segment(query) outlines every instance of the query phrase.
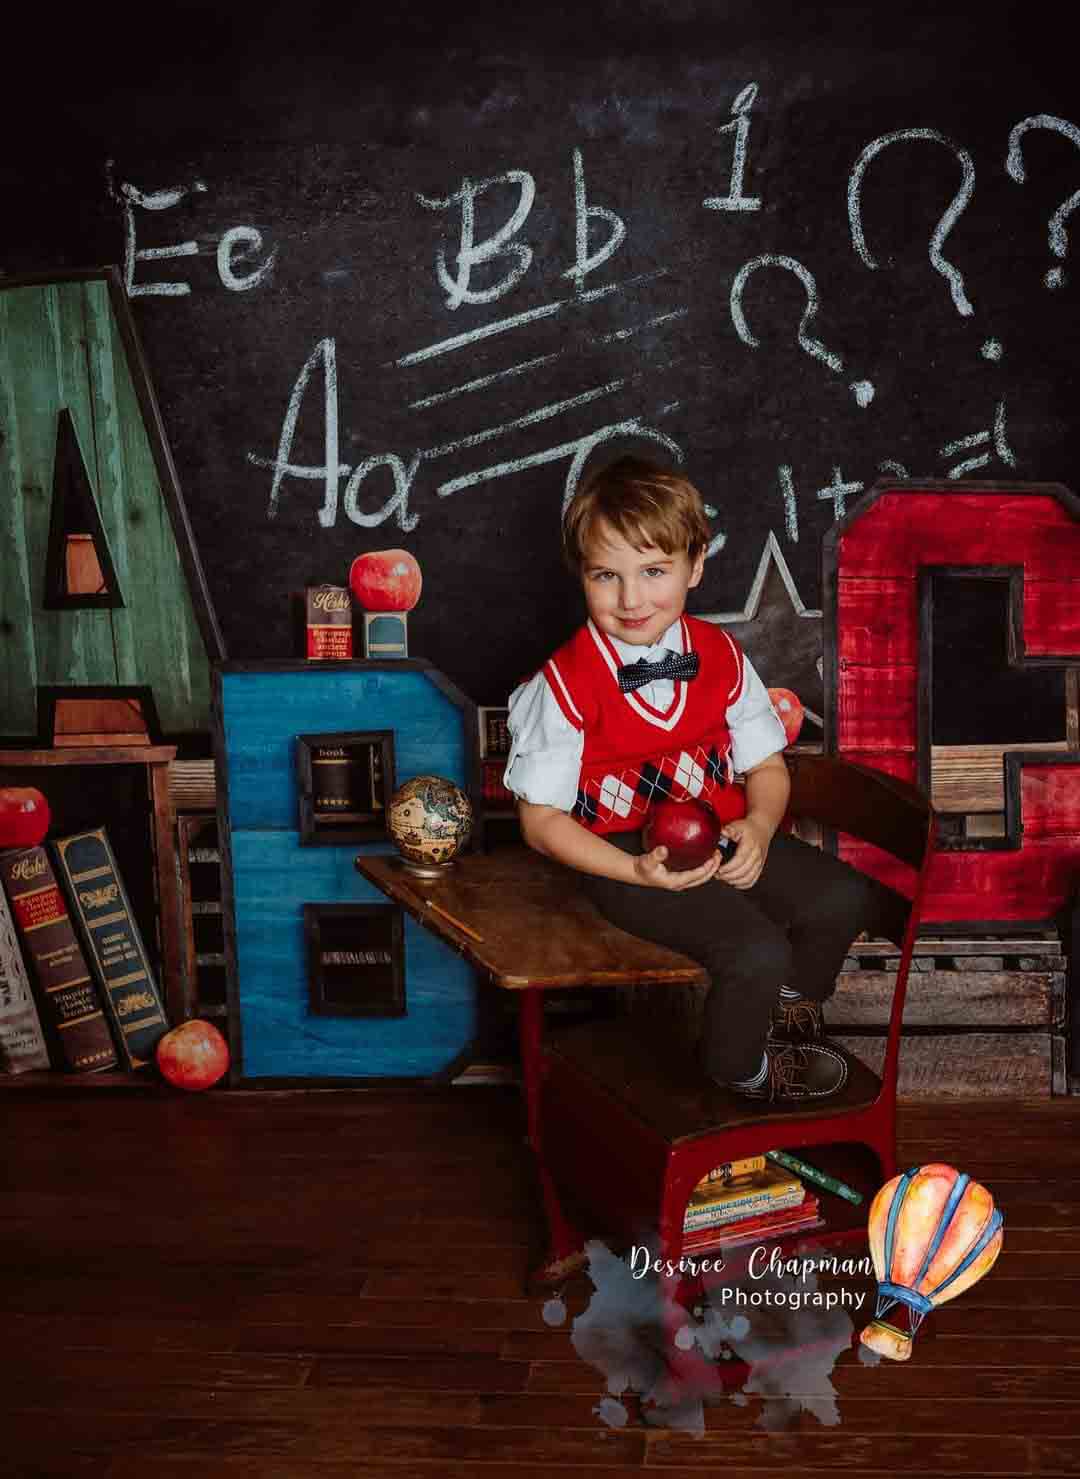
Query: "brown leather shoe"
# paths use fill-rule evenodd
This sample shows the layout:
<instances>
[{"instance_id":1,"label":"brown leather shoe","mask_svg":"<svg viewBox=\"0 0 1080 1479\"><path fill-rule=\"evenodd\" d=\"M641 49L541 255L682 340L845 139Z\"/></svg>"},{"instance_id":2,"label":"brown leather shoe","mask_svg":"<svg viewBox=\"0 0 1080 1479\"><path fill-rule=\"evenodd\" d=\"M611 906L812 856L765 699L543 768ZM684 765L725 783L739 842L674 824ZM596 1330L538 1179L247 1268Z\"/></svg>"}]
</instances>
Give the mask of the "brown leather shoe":
<instances>
[{"instance_id":1,"label":"brown leather shoe","mask_svg":"<svg viewBox=\"0 0 1080 1479\"><path fill-rule=\"evenodd\" d=\"M778 1000L771 1011L769 1035L771 1040L802 1045L809 1042L816 1042L824 1038L825 1032L822 1003L801 997L794 1001Z\"/></svg>"},{"instance_id":2,"label":"brown leather shoe","mask_svg":"<svg viewBox=\"0 0 1080 1479\"><path fill-rule=\"evenodd\" d=\"M796 1045L769 1040L765 1049L768 1067L767 1077L759 1088L731 1087L742 1097L770 1102L803 1100L831 1095L843 1088L847 1078L847 1064L843 1054L833 1047L815 1043Z\"/></svg>"}]
</instances>

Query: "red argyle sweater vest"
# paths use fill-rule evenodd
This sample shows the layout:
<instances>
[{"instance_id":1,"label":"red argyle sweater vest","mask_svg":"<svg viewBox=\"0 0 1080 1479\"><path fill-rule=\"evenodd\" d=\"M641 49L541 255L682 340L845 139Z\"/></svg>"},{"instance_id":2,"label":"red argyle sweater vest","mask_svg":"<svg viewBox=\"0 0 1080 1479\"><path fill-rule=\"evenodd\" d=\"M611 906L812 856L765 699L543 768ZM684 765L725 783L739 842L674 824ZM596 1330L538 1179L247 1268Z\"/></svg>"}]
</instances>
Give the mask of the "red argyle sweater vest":
<instances>
[{"instance_id":1,"label":"red argyle sweater vest","mask_svg":"<svg viewBox=\"0 0 1080 1479\"><path fill-rule=\"evenodd\" d=\"M685 615L681 619L683 650L698 652L700 667L694 680L675 680L673 701L665 711L654 708L636 692L621 693L616 676L622 661L610 639L590 621L543 665L546 680L566 719L585 736L577 799L571 813L585 826L600 834L640 829L653 800L698 798L724 822L746 814L744 790L733 783L726 709L738 698L743 682L743 652L721 627Z\"/></svg>"}]
</instances>

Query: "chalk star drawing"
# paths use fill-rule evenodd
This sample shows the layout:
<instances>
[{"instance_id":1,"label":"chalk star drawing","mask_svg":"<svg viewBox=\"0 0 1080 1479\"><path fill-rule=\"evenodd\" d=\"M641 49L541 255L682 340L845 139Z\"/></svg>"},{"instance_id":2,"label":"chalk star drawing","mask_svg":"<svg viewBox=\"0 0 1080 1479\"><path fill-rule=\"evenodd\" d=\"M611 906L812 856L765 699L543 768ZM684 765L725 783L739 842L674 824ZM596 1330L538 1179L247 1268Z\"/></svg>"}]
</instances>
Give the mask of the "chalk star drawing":
<instances>
[{"instance_id":1,"label":"chalk star drawing","mask_svg":"<svg viewBox=\"0 0 1080 1479\"><path fill-rule=\"evenodd\" d=\"M743 610L701 615L704 620L723 625L742 646L767 687L789 687L803 703L807 718L823 729L824 689L822 669L823 641L823 612L819 609L808 609L801 599L775 534L770 530Z\"/></svg>"}]
</instances>

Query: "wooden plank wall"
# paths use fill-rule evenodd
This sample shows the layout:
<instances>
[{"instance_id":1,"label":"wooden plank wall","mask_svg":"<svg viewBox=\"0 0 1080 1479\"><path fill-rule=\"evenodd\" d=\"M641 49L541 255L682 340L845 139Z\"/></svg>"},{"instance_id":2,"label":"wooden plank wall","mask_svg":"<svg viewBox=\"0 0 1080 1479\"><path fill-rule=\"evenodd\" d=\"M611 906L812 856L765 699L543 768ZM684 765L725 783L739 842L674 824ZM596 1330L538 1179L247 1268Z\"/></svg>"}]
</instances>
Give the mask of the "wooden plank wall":
<instances>
[{"instance_id":1,"label":"wooden plank wall","mask_svg":"<svg viewBox=\"0 0 1080 1479\"><path fill-rule=\"evenodd\" d=\"M0 409L5 435L0 447L0 523L5 555L3 660L0 664L0 712L5 736L29 736L36 734L36 684L151 684L165 733L209 730L209 666L121 333L112 308L106 279L0 289ZM123 608L44 611L43 601L57 417L64 406L70 410L111 553L124 603Z\"/></svg>"},{"instance_id":2,"label":"wooden plank wall","mask_svg":"<svg viewBox=\"0 0 1080 1479\"><path fill-rule=\"evenodd\" d=\"M920 572L929 566L1022 566L1024 576L1022 625L1026 656L1042 658L1080 652L1080 523L1064 500L1044 485L994 485L981 492L934 486L882 491L871 504L826 539L827 555L836 561L830 599L835 639L833 740L836 754L915 782L919 773ZM1068 901L1077 883L1076 857L1080 854L1080 768L1055 766L1049 761L1023 771L1021 786L1022 834L1018 848L941 852L933 865L925 917L929 924L964 921L976 926L1051 919ZM841 854L895 885L898 873L865 848L842 844ZM1075 745L1075 723L1068 732Z\"/></svg>"}]
</instances>

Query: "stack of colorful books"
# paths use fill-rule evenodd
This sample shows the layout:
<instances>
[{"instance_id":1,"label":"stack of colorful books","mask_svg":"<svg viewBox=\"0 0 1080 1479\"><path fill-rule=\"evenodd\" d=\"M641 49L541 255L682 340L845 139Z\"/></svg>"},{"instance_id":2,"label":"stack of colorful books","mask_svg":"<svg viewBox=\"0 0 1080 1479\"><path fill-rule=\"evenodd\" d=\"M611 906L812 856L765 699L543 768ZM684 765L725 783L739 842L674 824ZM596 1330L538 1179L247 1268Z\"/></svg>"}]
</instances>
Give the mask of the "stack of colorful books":
<instances>
[{"instance_id":1,"label":"stack of colorful books","mask_svg":"<svg viewBox=\"0 0 1080 1479\"><path fill-rule=\"evenodd\" d=\"M818 1199L793 1172L760 1155L729 1163L710 1172L695 1188L688 1203L684 1221L683 1252L689 1254L761 1241L823 1225Z\"/></svg>"}]
</instances>

